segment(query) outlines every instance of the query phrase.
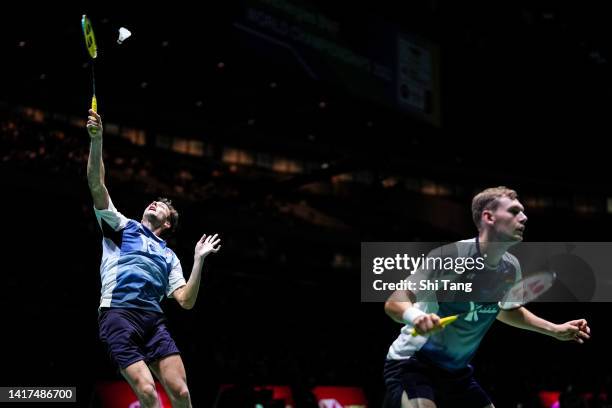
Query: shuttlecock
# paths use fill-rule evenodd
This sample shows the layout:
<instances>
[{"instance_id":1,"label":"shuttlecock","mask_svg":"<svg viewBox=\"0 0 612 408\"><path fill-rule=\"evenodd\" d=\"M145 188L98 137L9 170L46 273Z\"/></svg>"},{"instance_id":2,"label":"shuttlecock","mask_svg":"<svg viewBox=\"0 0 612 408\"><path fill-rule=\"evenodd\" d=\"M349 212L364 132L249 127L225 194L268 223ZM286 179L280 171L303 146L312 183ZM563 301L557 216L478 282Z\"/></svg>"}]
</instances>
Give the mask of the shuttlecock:
<instances>
[{"instance_id":1,"label":"shuttlecock","mask_svg":"<svg viewBox=\"0 0 612 408\"><path fill-rule=\"evenodd\" d=\"M131 36L131 32L127 29L123 27L122 26L119 30L119 36L117 42L118 44L122 44L122 42L126 39Z\"/></svg>"}]
</instances>

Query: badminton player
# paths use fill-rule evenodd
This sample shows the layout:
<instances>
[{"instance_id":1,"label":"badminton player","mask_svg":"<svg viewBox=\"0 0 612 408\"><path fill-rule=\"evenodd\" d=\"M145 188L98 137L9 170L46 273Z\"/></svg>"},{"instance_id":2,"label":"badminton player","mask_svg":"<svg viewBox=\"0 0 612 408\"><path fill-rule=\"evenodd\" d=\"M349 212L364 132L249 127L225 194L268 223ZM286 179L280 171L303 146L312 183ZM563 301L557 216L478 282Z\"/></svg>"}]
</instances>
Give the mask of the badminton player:
<instances>
[{"instance_id":1,"label":"badminton player","mask_svg":"<svg viewBox=\"0 0 612 408\"><path fill-rule=\"evenodd\" d=\"M173 407L191 407L190 394L187 386L185 369L179 351L167 329L160 303L164 296L173 297L184 309L190 309L196 304L204 260L208 254L219 252L220 247L217 235L203 236L196 244L192 271L188 281L184 279L180 261L161 237L177 228L178 214L169 200L162 198L147 205L140 222L126 218L113 205L104 182L104 167L102 156L103 129L101 118L95 111L90 110L87 128L90 139L90 149L87 168L87 178L94 205L95 214L103 234L103 252L100 270L102 283L99 322L100 338L107 347L109 353L136 394L143 408L155 408L160 407L152 373L157 377L170 397Z\"/></svg>"},{"instance_id":2,"label":"badminton player","mask_svg":"<svg viewBox=\"0 0 612 408\"><path fill-rule=\"evenodd\" d=\"M490 398L473 377L473 368L469 363L485 334L496 319L512 326L548 335L563 341L573 340L580 343L589 338L590 329L585 319L574 320L561 324L555 324L536 316L523 307L510 311L501 311L497 302L484 303L466 302L416 301L414 294L397 291L386 302L385 311L394 320L404 325L400 334L390 347L387 356L384 371L386 389L385 408L425 408L448 407L477 408L494 407ZM502 285L515 282L522 277L519 261L506 250L522 241L527 219L516 192L505 187L496 187L484 190L474 197L472 203L473 218L478 230L478 237L464 241L458 247L465 257L483 257L485 268L472 279L484 279ZM439 315L447 316L464 313L456 322L441 328ZM419 335L412 336L413 327Z\"/></svg>"}]
</instances>

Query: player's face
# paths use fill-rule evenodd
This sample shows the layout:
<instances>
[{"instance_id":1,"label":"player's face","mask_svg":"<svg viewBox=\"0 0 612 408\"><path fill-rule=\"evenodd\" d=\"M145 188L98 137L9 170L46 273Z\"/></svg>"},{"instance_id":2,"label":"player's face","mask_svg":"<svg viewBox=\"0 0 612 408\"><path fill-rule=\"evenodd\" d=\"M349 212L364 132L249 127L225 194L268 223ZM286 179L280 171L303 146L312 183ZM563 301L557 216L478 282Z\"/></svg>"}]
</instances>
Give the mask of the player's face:
<instances>
[{"instance_id":1,"label":"player's face","mask_svg":"<svg viewBox=\"0 0 612 408\"><path fill-rule=\"evenodd\" d=\"M160 201L154 201L146 207L144 213L143 218L147 218L152 221L155 220L157 224L161 225L162 224L170 219L170 210L168 206L164 203Z\"/></svg>"},{"instance_id":2,"label":"player's face","mask_svg":"<svg viewBox=\"0 0 612 408\"><path fill-rule=\"evenodd\" d=\"M527 217L524 212L524 208L520 202L515 199L513 200L507 197L502 197L498 200L499 204L496 210L492 212L493 227L495 230L497 238L502 241L522 241Z\"/></svg>"}]
</instances>

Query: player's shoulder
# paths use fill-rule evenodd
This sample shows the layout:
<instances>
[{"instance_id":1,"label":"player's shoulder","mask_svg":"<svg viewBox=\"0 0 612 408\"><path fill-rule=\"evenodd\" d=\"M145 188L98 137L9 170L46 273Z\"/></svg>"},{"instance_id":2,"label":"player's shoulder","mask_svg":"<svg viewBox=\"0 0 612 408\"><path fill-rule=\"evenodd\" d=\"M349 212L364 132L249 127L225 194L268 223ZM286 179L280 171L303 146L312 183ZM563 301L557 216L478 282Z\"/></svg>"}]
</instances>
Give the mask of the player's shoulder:
<instances>
[{"instance_id":1,"label":"player's shoulder","mask_svg":"<svg viewBox=\"0 0 612 408\"><path fill-rule=\"evenodd\" d=\"M176 254L170 247L166 246L164 249L166 260L174 265L177 263L180 263L180 260Z\"/></svg>"},{"instance_id":2,"label":"player's shoulder","mask_svg":"<svg viewBox=\"0 0 612 408\"><path fill-rule=\"evenodd\" d=\"M502 261L510 264L514 266L515 268L520 269L520 263L517 257L511 253L506 251L502 257Z\"/></svg>"},{"instance_id":3,"label":"player's shoulder","mask_svg":"<svg viewBox=\"0 0 612 408\"><path fill-rule=\"evenodd\" d=\"M478 244L476 238L467 238L469 239L464 239L456 242L455 245L457 248L458 255L462 257L471 257L475 256L479 253L479 249Z\"/></svg>"},{"instance_id":4,"label":"player's shoulder","mask_svg":"<svg viewBox=\"0 0 612 408\"><path fill-rule=\"evenodd\" d=\"M138 221L134 219L128 218L126 216L126 227L131 228L135 230L139 231L143 230L143 225Z\"/></svg>"},{"instance_id":5,"label":"player's shoulder","mask_svg":"<svg viewBox=\"0 0 612 408\"><path fill-rule=\"evenodd\" d=\"M478 252L478 246L475 238L452 242L435 248L431 250L428 254L429 257L471 257L475 256Z\"/></svg>"},{"instance_id":6,"label":"player's shoulder","mask_svg":"<svg viewBox=\"0 0 612 408\"><path fill-rule=\"evenodd\" d=\"M172 248L171 248L166 244L164 248L164 252L165 250L166 254L170 254L174 257L178 257Z\"/></svg>"}]
</instances>

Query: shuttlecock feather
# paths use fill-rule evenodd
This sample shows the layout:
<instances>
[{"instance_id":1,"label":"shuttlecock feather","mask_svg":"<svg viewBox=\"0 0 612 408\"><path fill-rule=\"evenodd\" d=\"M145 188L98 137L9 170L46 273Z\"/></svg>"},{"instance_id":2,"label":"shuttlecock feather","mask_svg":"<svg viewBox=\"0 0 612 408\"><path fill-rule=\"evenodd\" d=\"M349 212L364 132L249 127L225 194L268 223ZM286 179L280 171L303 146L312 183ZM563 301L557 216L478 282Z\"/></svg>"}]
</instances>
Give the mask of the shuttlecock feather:
<instances>
[{"instance_id":1,"label":"shuttlecock feather","mask_svg":"<svg viewBox=\"0 0 612 408\"><path fill-rule=\"evenodd\" d=\"M117 42L118 44L122 44L124 40L131 36L131 32L127 29L123 27L122 26L119 30L119 36Z\"/></svg>"}]
</instances>

